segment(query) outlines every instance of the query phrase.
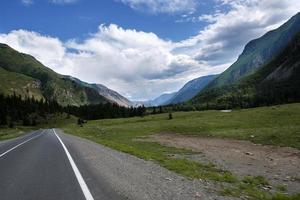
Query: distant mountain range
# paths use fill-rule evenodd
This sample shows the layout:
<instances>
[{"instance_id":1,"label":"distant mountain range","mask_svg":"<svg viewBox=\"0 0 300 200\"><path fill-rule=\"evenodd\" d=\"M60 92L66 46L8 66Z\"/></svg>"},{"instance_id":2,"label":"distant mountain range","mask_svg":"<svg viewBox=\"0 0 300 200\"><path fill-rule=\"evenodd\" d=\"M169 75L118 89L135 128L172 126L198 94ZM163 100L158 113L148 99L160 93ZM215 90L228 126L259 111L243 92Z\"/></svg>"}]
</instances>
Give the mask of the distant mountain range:
<instances>
[{"instance_id":1,"label":"distant mountain range","mask_svg":"<svg viewBox=\"0 0 300 200\"><path fill-rule=\"evenodd\" d=\"M78 79L68 76L61 75L48 68L31 56L26 54L20 53L5 44L0 44L0 92L7 95L15 93L18 95L31 97L33 96L37 99L42 99L55 100L62 105L74 105L79 106L79 105L103 103L109 102L116 103L123 106L131 106L131 102L127 99L116 92L100 84L90 84L83 82Z\"/></svg>"},{"instance_id":2,"label":"distant mountain range","mask_svg":"<svg viewBox=\"0 0 300 200\"><path fill-rule=\"evenodd\" d=\"M152 100L144 101L138 101L134 102L135 107L136 106L139 106L144 105L146 107L151 107L165 105L167 101L168 102L176 93L176 92L172 93L165 93Z\"/></svg>"},{"instance_id":3,"label":"distant mountain range","mask_svg":"<svg viewBox=\"0 0 300 200\"><path fill-rule=\"evenodd\" d=\"M205 88L195 97L191 101L191 103L197 105L201 104L208 105L222 106L227 105L229 101L231 106L241 106L241 107L265 105L279 103L295 102L300 100L300 12L288 21L277 29L269 32L260 38L249 42L246 46L243 52L239 57L238 60Z\"/></svg>"},{"instance_id":4,"label":"distant mountain range","mask_svg":"<svg viewBox=\"0 0 300 200\"><path fill-rule=\"evenodd\" d=\"M219 76L220 75L210 75L206 76L200 77L190 81L187 83L166 102L164 103L167 104L173 104L182 103L187 101L191 99L204 89L209 83Z\"/></svg>"},{"instance_id":5,"label":"distant mountain range","mask_svg":"<svg viewBox=\"0 0 300 200\"><path fill-rule=\"evenodd\" d=\"M195 96L212 81L217 77L219 76L217 75L210 75L206 76L200 77L190 81L183 86L178 92L168 93L163 94L153 100L140 102L135 102L135 105L143 105L147 107L157 106L161 106L165 105L182 103L187 101L191 99Z\"/></svg>"}]
</instances>

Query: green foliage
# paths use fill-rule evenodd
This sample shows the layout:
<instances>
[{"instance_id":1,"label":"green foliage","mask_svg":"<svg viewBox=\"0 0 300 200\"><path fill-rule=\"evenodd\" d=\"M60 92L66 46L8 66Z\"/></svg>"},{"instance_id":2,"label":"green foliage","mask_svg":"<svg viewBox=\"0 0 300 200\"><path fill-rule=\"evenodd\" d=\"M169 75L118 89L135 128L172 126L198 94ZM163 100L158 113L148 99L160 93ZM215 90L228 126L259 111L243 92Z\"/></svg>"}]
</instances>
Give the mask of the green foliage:
<instances>
[{"instance_id":1,"label":"green foliage","mask_svg":"<svg viewBox=\"0 0 300 200\"><path fill-rule=\"evenodd\" d=\"M282 192L286 192L287 190L287 186L283 185L279 185L275 188L279 191Z\"/></svg>"},{"instance_id":2,"label":"green foliage","mask_svg":"<svg viewBox=\"0 0 300 200\"><path fill-rule=\"evenodd\" d=\"M8 126L12 128L17 124L21 124L24 126L33 126L37 125L38 118L43 117L48 114L58 113L57 112L62 112L62 108L56 102L52 101L45 101L42 99L38 100L31 98L26 97L24 100L21 95L17 96L14 92L14 94L10 96L5 96L0 94L0 126Z\"/></svg>"},{"instance_id":3,"label":"green foliage","mask_svg":"<svg viewBox=\"0 0 300 200\"><path fill-rule=\"evenodd\" d=\"M37 80L25 75L20 74L12 72L10 72L0 67L0 83L1 81L0 88L0 93L7 95L11 95L15 93L22 96L22 98L35 96L34 97L37 99L41 99L43 98L43 94L41 92L39 88L39 84Z\"/></svg>"},{"instance_id":4,"label":"green foliage","mask_svg":"<svg viewBox=\"0 0 300 200\"><path fill-rule=\"evenodd\" d=\"M147 109L143 106L135 107L124 107L117 104L107 103L104 104L86 105L78 107L74 106L68 106L64 108L65 112L89 120L101 119L116 118L125 118L137 116L143 117Z\"/></svg>"},{"instance_id":5,"label":"green foliage","mask_svg":"<svg viewBox=\"0 0 300 200\"><path fill-rule=\"evenodd\" d=\"M254 186L264 186L269 185L268 181L263 177L262 176L250 177L252 176L247 176L243 178L242 183Z\"/></svg>"}]
</instances>

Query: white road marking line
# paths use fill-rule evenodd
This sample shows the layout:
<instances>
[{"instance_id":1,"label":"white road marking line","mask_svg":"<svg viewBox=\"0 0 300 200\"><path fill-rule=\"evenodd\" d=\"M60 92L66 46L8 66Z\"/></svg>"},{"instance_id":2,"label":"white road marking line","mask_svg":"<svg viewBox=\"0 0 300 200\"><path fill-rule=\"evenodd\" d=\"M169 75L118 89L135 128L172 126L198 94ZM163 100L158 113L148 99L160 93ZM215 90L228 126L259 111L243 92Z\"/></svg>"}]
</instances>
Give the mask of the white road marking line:
<instances>
[{"instance_id":1,"label":"white road marking line","mask_svg":"<svg viewBox=\"0 0 300 200\"><path fill-rule=\"evenodd\" d=\"M94 199L91 193L82 176L74 161L71 156L68 150L58 135L57 135L55 130L53 129L52 129L54 133L60 142L63 148L64 149L67 156L71 165L77 179L81 188L86 199L87 200L94 200Z\"/></svg>"},{"instance_id":2,"label":"white road marking line","mask_svg":"<svg viewBox=\"0 0 300 200\"><path fill-rule=\"evenodd\" d=\"M30 141L31 140L32 140L38 137L44 133L44 131L42 131L42 133L27 140L23 142L8 150L0 155L0 159L2 157L13 150L22 145Z\"/></svg>"}]
</instances>

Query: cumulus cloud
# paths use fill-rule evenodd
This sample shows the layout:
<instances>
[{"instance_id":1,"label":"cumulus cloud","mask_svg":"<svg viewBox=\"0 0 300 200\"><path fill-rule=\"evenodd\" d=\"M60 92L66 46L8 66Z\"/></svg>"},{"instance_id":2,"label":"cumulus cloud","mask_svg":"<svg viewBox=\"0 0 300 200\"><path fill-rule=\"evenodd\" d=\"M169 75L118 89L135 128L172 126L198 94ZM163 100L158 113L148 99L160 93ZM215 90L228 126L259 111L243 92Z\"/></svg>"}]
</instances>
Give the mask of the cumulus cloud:
<instances>
[{"instance_id":1,"label":"cumulus cloud","mask_svg":"<svg viewBox=\"0 0 300 200\"><path fill-rule=\"evenodd\" d=\"M174 42L163 40L153 33L149 33L128 29L124 29L114 24L107 26L101 25L96 33L82 41L70 40L66 42L62 42L58 38L42 35L38 33L23 30L13 31L7 34L0 34L0 42L8 44L19 51L33 55L44 64L49 67L60 73L73 75L87 81L92 82L103 83L112 88L124 94L131 94L132 98L137 99L145 99L151 97L163 91L163 87L156 91L153 88L168 84L175 84L178 88L182 83L175 78L183 74L187 71L201 67L199 63L194 61L187 55L178 54L174 55L171 52L174 47ZM160 83L165 80L169 80L164 84Z\"/></svg>"},{"instance_id":2,"label":"cumulus cloud","mask_svg":"<svg viewBox=\"0 0 300 200\"><path fill-rule=\"evenodd\" d=\"M153 13L170 13L187 12L191 13L195 11L198 5L197 0L117 0L129 6L133 9Z\"/></svg>"},{"instance_id":3,"label":"cumulus cloud","mask_svg":"<svg viewBox=\"0 0 300 200\"><path fill-rule=\"evenodd\" d=\"M300 6L300 1L296 0L217 0L217 11L196 17L200 20L204 20L209 24L196 35L183 41L175 42L159 38L155 33L139 31L132 29L124 29L114 24L107 25L100 25L97 32L80 41L73 39L63 42L58 38L24 30L11 31L7 34L0 34L0 42L8 44L17 50L26 53L31 54L47 66L62 74L68 74L89 82L102 83L128 97L134 100L140 100L153 98L164 92L170 92L178 90L187 81L200 76L219 73L226 69L238 56L247 42L262 35L267 31L277 27L292 16L297 13ZM137 0L131 2L141 2ZM191 16L186 14L186 18Z\"/></svg>"},{"instance_id":4,"label":"cumulus cloud","mask_svg":"<svg viewBox=\"0 0 300 200\"><path fill-rule=\"evenodd\" d=\"M18 30L16 31L12 31L8 34L0 34L0 42L5 43L9 45L19 51L29 54L33 56L42 62L47 66L51 67L55 70L59 69L64 58L65 52L66 50L59 39L53 37L42 35L38 33L24 30Z\"/></svg>"},{"instance_id":5,"label":"cumulus cloud","mask_svg":"<svg viewBox=\"0 0 300 200\"><path fill-rule=\"evenodd\" d=\"M226 7L226 11L222 12L218 9L214 13L202 15L198 17L198 20L206 21L210 24L198 33L199 34L181 42L177 45L181 51L193 56L197 60L206 61L213 65L227 62L230 63L234 61L241 52L246 43L253 39L259 37L268 31L276 28L287 20L299 11L300 1L296 0L227 0L217 0L218 4L218 8Z\"/></svg>"}]
</instances>

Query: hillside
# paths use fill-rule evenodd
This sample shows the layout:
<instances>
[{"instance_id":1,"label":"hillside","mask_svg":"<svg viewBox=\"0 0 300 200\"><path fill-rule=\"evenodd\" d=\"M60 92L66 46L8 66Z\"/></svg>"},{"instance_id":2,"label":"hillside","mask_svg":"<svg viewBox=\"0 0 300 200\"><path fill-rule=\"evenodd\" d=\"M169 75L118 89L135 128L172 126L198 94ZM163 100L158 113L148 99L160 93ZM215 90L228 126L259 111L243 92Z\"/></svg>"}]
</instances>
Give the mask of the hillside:
<instances>
[{"instance_id":1,"label":"hillside","mask_svg":"<svg viewBox=\"0 0 300 200\"><path fill-rule=\"evenodd\" d=\"M168 101L173 97L174 97L175 94L176 96L176 92L172 93L165 93L152 100L146 101L142 101L134 102L135 106L139 106L144 105L146 107L160 106L168 104Z\"/></svg>"},{"instance_id":2,"label":"hillside","mask_svg":"<svg viewBox=\"0 0 300 200\"><path fill-rule=\"evenodd\" d=\"M285 23L277 29L269 32L257 39L251 41L245 46L244 50L235 63L232 65L217 78L208 85L206 89L210 89L220 87L228 84L232 84L236 82L241 79L241 78L253 73L258 69L269 62L281 53L285 47L289 44L292 39L300 30L300 12Z\"/></svg>"},{"instance_id":3,"label":"hillside","mask_svg":"<svg viewBox=\"0 0 300 200\"><path fill-rule=\"evenodd\" d=\"M121 106L129 107L133 105L133 103L129 100L115 91L110 89L105 86L101 84L92 84L84 82L76 78L69 76L67 76L65 77L85 87L88 87L97 91L99 95L103 96L104 97L112 102L116 103Z\"/></svg>"},{"instance_id":4,"label":"hillside","mask_svg":"<svg viewBox=\"0 0 300 200\"><path fill-rule=\"evenodd\" d=\"M283 103L296 102L300 101L300 31L287 45L287 47L275 58L254 73L243 78L237 83L213 89L206 90L195 97L192 101L193 104L205 104L216 105L220 107L234 107L238 106L243 107L247 107L265 105Z\"/></svg>"},{"instance_id":5,"label":"hillside","mask_svg":"<svg viewBox=\"0 0 300 200\"><path fill-rule=\"evenodd\" d=\"M105 103L110 101L97 92L95 89L76 83L65 76L61 75L46 67L33 57L29 55L17 52L6 44L0 44L0 64L1 70L0 76L2 77L0 81L1 83L0 92L6 94L11 94L15 93L24 97L27 96L33 96L38 99L42 98L50 100L55 100L62 105L76 105L74 106L89 104Z\"/></svg>"},{"instance_id":6,"label":"hillside","mask_svg":"<svg viewBox=\"0 0 300 200\"><path fill-rule=\"evenodd\" d=\"M44 98L42 93L40 89L40 81L25 75L8 71L0 67L0 78L1 82L0 87L0 93L4 94L5 95L9 95L14 93L26 95L29 97L33 96L37 99L42 99Z\"/></svg>"},{"instance_id":7,"label":"hillside","mask_svg":"<svg viewBox=\"0 0 300 200\"><path fill-rule=\"evenodd\" d=\"M195 96L212 81L217 77L219 76L217 75L210 75L206 76L200 77L190 81L183 86L167 103L168 104L175 104L185 102L191 99Z\"/></svg>"}]
</instances>

